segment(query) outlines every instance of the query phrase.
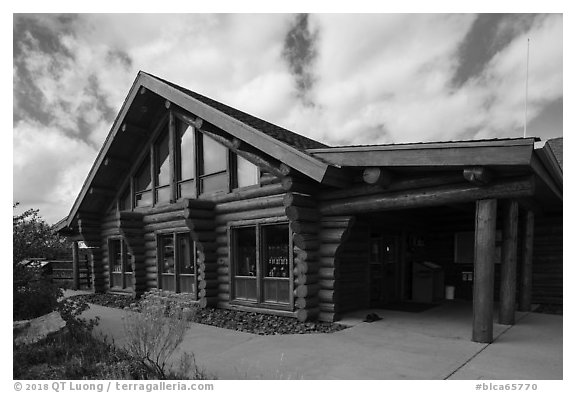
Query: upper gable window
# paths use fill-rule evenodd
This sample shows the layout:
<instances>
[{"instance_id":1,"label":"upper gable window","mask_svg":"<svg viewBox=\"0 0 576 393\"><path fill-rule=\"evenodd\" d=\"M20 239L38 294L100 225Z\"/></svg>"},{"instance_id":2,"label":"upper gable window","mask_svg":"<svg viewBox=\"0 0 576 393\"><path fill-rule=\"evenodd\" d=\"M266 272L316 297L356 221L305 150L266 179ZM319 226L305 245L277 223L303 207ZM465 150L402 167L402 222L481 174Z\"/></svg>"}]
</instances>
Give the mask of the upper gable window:
<instances>
[{"instance_id":1,"label":"upper gable window","mask_svg":"<svg viewBox=\"0 0 576 393\"><path fill-rule=\"evenodd\" d=\"M199 163L200 175L200 193L209 193L219 191L227 191L229 187L227 170L228 164L228 151L224 146L203 134L201 134L202 152L201 158Z\"/></svg>"},{"instance_id":2,"label":"upper gable window","mask_svg":"<svg viewBox=\"0 0 576 393\"><path fill-rule=\"evenodd\" d=\"M177 180L178 184L177 188L178 192L178 198L192 198L196 197L196 186L195 179L196 175L195 154L195 132L194 128L183 122L178 122L177 143L177 149L176 149L178 156L176 168L177 170Z\"/></svg>"},{"instance_id":3,"label":"upper gable window","mask_svg":"<svg viewBox=\"0 0 576 393\"><path fill-rule=\"evenodd\" d=\"M152 185L151 176L150 159L146 158L142 164L135 177L134 185L135 191L135 203L136 207L140 207L151 206L153 202L152 199Z\"/></svg>"},{"instance_id":4,"label":"upper gable window","mask_svg":"<svg viewBox=\"0 0 576 393\"><path fill-rule=\"evenodd\" d=\"M258 167L247 160L237 155L236 170L236 179L238 188L245 187L258 184L259 178L259 172Z\"/></svg>"},{"instance_id":5,"label":"upper gable window","mask_svg":"<svg viewBox=\"0 0 576 393\"><path fill-rule=\"evenodd\" d=\"M169 142L169 135L168 130L165 130L158 140L155 146L155 201L158 202L165 202L170 201L171 197L170 178Z\"/></svg>"}]
</instances>

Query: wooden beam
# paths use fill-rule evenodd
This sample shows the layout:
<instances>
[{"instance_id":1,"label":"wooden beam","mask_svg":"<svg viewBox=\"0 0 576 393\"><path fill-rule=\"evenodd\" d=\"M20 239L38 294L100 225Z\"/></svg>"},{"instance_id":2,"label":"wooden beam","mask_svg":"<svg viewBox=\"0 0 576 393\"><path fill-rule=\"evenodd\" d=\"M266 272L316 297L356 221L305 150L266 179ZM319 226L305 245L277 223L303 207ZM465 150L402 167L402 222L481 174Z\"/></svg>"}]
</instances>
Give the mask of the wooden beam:
<instances>
[{"instance_id":1,"label":"wooden beam","mask_svg":"<svg viewBox=\"0 0 576 393\"><path fill-rule=\"evenodd\" d=\"M493 299L496 228L497 200L494 199L477 200L476 208L474 263L473 306L473 324L472 341L482 343L491 343L493 339Z\"/></svg>"},{"instance_id":2,"label":"wooden beam","mask_svg":"<svg viewBox=\"0 0 576 393\"><path fill-rule=\"evenodd\" d=\"M117 192L117 190L112 188L97 186L91 186L89 192L90 195L99 196L107 196L105 197L115 196Z\"/></svg>"},{"instance_id":3,"label":"wooden beam","mask_svg":"<svg viewBox=\"0 0 576 393\"><path fill-rule=\"evenodd\" d=\"M534 231L534 212L530 210L523 210L523 216L522 247L521 273L520 277L519 298L519 311L530 311L532 299L532 273L533 253Z\"/></svg>"},{"instance_id":4,"label":"wooden beam","mask_svg":"<svg viewBox=\"0 0 576 393\"><path fill-rule=\"evenodd\" d=\"M165 103L165 108L168 109L170 108L171 104L172 103L168 100L166 100Z\"/></svg>"},{"instance_id":5,"label":"wooden beam","mask_svg":"<svg viewBox=\"0 0 576 393\"><path fill-rule=\"evenodd\" d=\"M388 187L392 182L392 177L389 171L383 168L377 167L370 167L364 169L363 174L363 181L368 184L373 185L379 185L384 188L388 188Z\"/></svg>"},{"instance_id":6,"label":"wooden beam","mask_svg":"<svg viewBox=\"0 0 576 393\"><path fill-rule=\"evenodd\" d=\"M514 198L530 196L534 193L534 178L530 176L521 178L503 180L484 187L479 187L469 183L465 183L412 190L408 190L392 193L384 193L326 202L320 205L320 210L323 215L341 215L376 212L390 210L435 206L474 201L481 199L504 198Z\"/></svg>"},{"instance_id":7,"label":"wooden beam","mask_svg":"<svg viewBox=\"0 0 576 393\"><path fill-rule=\"evenodd\" d=\"M116 169L120 167L120 168L125 169L129 167L130 163L127 161L121 158L117 157L114 157L110 156L112 157L107 157L105 158L103 163L105 167L113 167Z\"/></svg>"},{"instance_id":8,"label":"wooden beam","mask_svg":"<svg viewBox=\"0 0 576 393\"><path fill-rule=\"evenodd\" d=\"M73 241L72 244L72 252L73 262L72 266L73 276L73 289L76 290L80 289L79 284L79 252L78 241Z\"/></svg>"},{"instance_id":9,"label":"wooden beam","mask_svg":"<svg viewBox=\"0 0 576 393\"><path fill-rule=\"evenodd\" d=\"M501 272L500 295L499 324L512 325L515 323L516 297L516 278L517 256L518 232L518 202L514 200L508 200L505 204L503 222L503 236L502 255Z\"/></svg>"},{"instance_id":10,"label":"wooden beam","mask_svg":"<svg viewBox=\"0 0 576 393\"><path fill-rule=\"evenodd\" d=\"M463 175L466 180L474 184L482 186L489 184L493 178L493 176L490 170L484 167L480 166L476 166L474 167L468 167L463 170Z\"/></svg>"},{"instance_id":11,"label":"wooden beam","mask_svg":"<svg viewBox=\"0 0 576 393\"><path fill-rule=\"evenodd\" d=\"M170 183L170 201L172 202L177 200L177 184L176 161L176 140L177 136L176 129L176 124L174 114L170 111L169 118L169 126L168 135L169 141L168 145L169 151L169 173Z\"/></svg>"},{"instance_id":12,"label":"wooden beam","mask_svg":"<svg viewBox=\"0 0 576 393\"><path fill-rule=\"evenodd\" d=\"M139 134L144 135L149 131L145 128L143 128L132 124L124 123L121 128L121 132L125 134Z\"/></svg>"},{"instance_id":13,"label":"wooden beam","mask_svg":"<svg viewBox=\"0 0 576 393\"><path fill-rule=\"evenodd\" d=\"M141 87L139 91L139 94L143 95L144 94L148 91L147 90L145 87Z\"/></svg>"},{"instance_id":14,"label":"wooden beam","mask_svg":"<svg viewBox=\"0 0 576 393\"><path fill-rule=\"evenodd\" d=\"M498 141L486 142L446 143L376 146L372 146L318 149L309 149L308 153L333 165L355 167L385 167L389 168L422 166L440 168L475 166L529 166L533 153L533 145L534 141L531 137L524 140L515 140L513 144Z\"/></svg>"}]
</instances>

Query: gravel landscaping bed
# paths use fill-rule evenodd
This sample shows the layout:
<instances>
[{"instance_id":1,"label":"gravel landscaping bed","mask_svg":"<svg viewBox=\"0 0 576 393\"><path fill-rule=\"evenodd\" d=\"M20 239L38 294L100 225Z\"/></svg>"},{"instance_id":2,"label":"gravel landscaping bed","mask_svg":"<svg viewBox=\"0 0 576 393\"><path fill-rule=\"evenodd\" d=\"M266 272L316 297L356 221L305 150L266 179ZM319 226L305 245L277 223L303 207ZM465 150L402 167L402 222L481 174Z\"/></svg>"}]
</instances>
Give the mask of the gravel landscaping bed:
<instances>
[{"instance_id":1,"label":"gravel landscaping bed","mask_svg":"<svg viewBox=\"0 0 576 393\"><path fill-rule=\"evenodd\" d=\"M345 329L347 327L338 323L320 322L316 321L312 322L301 322L294 318L232 310L208 308L196 308L192 320L193 322L261 335L290 334L331 333ZM88 295L77 295L90 303L103 306L123 309L127 307L134 308L139 301L127 296L111 294L86 294Z\"/></svg>"}]
</instances>

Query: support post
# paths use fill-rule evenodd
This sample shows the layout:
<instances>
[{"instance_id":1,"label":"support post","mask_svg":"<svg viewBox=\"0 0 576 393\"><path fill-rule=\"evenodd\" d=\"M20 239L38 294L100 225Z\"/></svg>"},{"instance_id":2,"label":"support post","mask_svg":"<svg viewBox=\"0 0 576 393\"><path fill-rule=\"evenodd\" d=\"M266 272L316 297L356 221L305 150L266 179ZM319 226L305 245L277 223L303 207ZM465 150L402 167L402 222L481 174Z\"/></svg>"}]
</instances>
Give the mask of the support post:
<instances>
[{"instance_id":1,"label":"support post","mask_svg":"<svg viewBox=\"0 0 576 393\"><path fill-rule=\"evenodd\" d=\"M524 214L522 237L523 235L522 248L521 275L520 280L519 311L530 311L532 299L532 272L533 252L534 230L534 212L531 210L525 210L523 216Z\"/></svg>"},{"instance_id":2,"label":"support post","mask_svg":"<svg viewBox=\"0 0 576 393\"><path fill-rule=\"evenodd\" d=\"M518 232L518 202L514 200L508 200L505 206L503 225L503 234L502 257L501 272L500 295L499 324L512 325L515 323L516 295L516 278L517 256Z\"/></svg>"},{"instance_id":3,"label":"support post","mask_svg":"<svg viewBox=\"0 0 576 393\"><path fill-rule=\"evenodd\" d=\"M473 314L473 329L472 340L481 343L490 343L493 339L493 299L494 277L494 265L496 230L497 199L486 199L476 201L475 243L474 258Z\"/></svg>"},{"instance_id":4,"label":"support post","mask_svg":"<svg viewBox=\"0 0 576 393\"><path fill-rule=\"evenodd\" d=\"M74 241L72 244L72 256L73 260L72 269L73 289L76 290L80 289L79 284L79 252L78 241Z\"/></svg>"}]
</instances>

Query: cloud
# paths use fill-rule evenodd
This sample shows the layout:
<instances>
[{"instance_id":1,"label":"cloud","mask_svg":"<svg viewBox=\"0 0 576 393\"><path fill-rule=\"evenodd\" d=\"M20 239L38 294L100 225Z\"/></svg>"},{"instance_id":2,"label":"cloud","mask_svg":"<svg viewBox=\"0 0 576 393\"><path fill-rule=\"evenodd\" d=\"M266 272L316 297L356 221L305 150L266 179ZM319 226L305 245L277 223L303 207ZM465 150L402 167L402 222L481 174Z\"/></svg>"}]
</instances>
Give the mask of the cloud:
<instances>
[{"instance_id":1,"label":"cloud","mask_svg":"<svg viewBox=\"0 0 576 393\"><path fill-rule=\"evenodd\" d=\"M314 61L317 55L316 44L318 37L318 30L311 30L308 21L308 14L299 14L295 18L285 38L282 56L286 59L288 67L295 80L298 97L304 105L314 105L308 98L308 93L313 87L315 80L315 76L313 72Z\"/></svg>"},{"instance_id":2,"label":"cloud","mask_svg":"<svg viewBox=\"0 0 576 393\"><path fill-rule=\"evenodd\" d=\"M78 139L67 136L56 129L45 126L36 122L21 121L15 129L13 135L13 200L21 203L23 207L41 208L41 213L48 222L55 222L67 215L71 204L79 193L79 187L87 176L89 169L95 159L97 152L93 147Z\"/></svg>"},{"instance_id":3,"label":"cloud","mask_svg":"<svg viewBox=\"0 0 576 393\"><path fill-rule=\"evenodd\" d=\"M329 144L380 143L520 136L523 120L526 37L531 37L530 96L529 119L545 119L542 113L562 101L562 15L547 15L335 14L131 14L27 15L14 16L14 152L15 196L49 207L57 199L69 209L84 180L83 176L105 139L139 69L143 70L307 136ZM46 152L32 145L44 143L44 138L51 144ZM29 197L36 186L40 191L34 199ZM59 165L76 167L64 171ZM26 135L41 139L24 140ZM23 179L32 179L29 187Z\"/></svg>"}]
</instances>

